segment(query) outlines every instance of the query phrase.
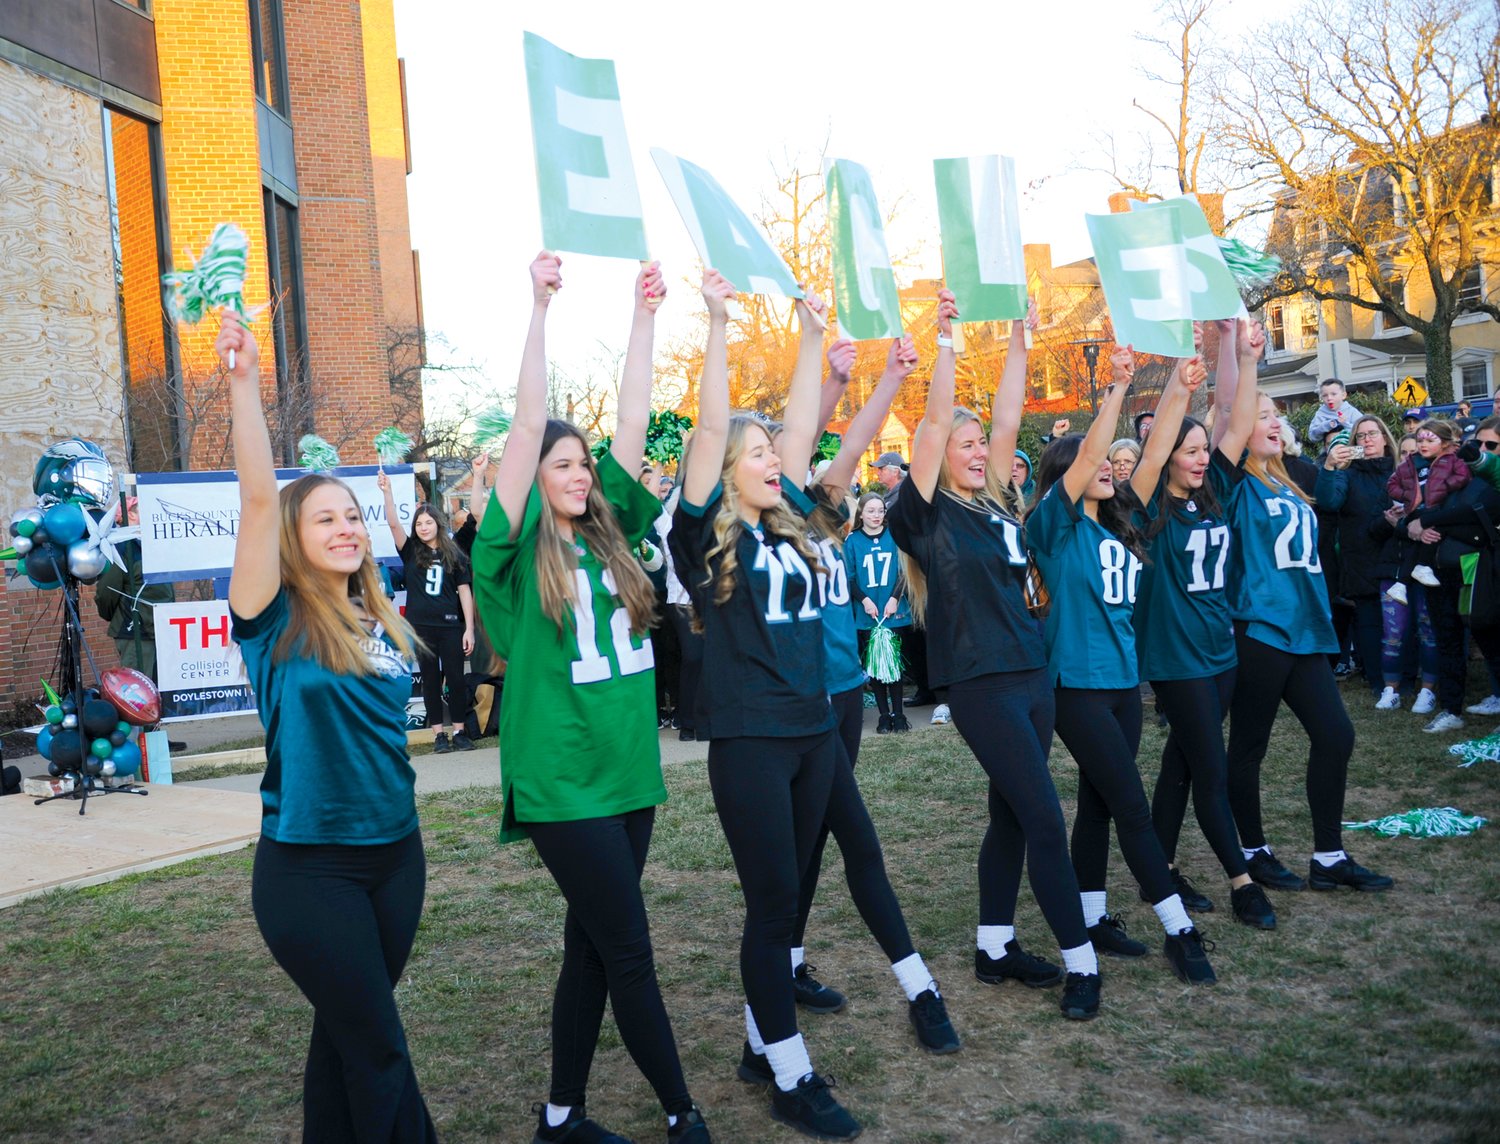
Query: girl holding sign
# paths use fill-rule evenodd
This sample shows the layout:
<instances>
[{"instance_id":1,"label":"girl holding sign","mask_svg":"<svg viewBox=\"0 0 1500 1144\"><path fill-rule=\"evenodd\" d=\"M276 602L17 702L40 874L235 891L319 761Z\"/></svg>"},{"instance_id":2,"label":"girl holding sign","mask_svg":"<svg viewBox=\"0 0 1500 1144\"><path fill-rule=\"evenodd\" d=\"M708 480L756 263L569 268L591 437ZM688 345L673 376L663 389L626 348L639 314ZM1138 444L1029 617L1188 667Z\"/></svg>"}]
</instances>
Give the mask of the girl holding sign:
<instances>
[{"instance_id":1,"label":"girl holding sign","mask_svg":"<svg viewBox=\"0 0 1500 1144\"><path fill-rule=\"evenodd\" d=\"M411 688L410 661L418 647L412 631L385 598L359 504L346 484L328 475L307 475L279 490L258 385L258 344L237 314L226 311L215 346L230 375L233 436L242 510L228 595L234 631L267 735L261 836L255 854L251 901L258 927L273 956L315 1008L304 1076L304 1140L435 1141L437 1136L417 1085L393 991L412 947L425 892L425 860L414 800L414 773L407 756L405 704Z\"/></svg>"},{"instance_id":2,"label":"girl holding sign","mask_svg":"<svg viewBox=\"0 0 1500 1144\"><path fill-rule=\"evenodd\" d=\"M953 404L956 363L951 338L958 307L950 290L939 291L939 340L924 417L916 437L909 475L891 506L887 523L901 550L914 619L928 629L929 668L933 685L948 687L953 720L988 776L990 824L979 853L980 912L975 963L978 980L996 985L1011 978L1036 989L1063 983L1065 971L1024 951L1014 937L1014 914L1023 862L1040 906L1061 947L1067 977L1060 1008L1068 1018L1086 1020L1097 1015L1101 990L1097 959L1083 922L1076 878L1068 858L1066 825L1047 764L1055 705L1039 626L1029 611L1025 593L1027 561L1019 519L1019 491L1008 482L1024 400L1026 353L1023 322L1013 322L1007 360L992 406L992 437L987 440L978 414ZM1034 307L1025 322L1035 325Z\"/></svg>"},{"instance_id":3,"label":"girl holding sign","mask_svg":"<svg viewBox=\"0 0 1500 1144\"><path fill-rule=\"evenodd\" d=\"M668 1141L706 1144L710 1136L689 1096L655 971L640 882L657 806L666 799L659 758L652 649L647 633L654 615L655 593L633 553L661 511L658 500L637 482L647 425L654 316L666 288L654 263L638 275L630 336L620 385L617 430L610 450L594 462L583 434L568 422L548 419L544 326L550 302L560 284L560 260L544 251L532 264L533 310L519 377L514 417L472 552L474 583L486 629L508 667L499 727L504 795L501 842L529 838L567 901L563 960L552 1005L552 1087L533 1142L616 1140L585 1115L586 1087L607 998L624 1042L668 1116Z\"/></svg>"},{"instance_id":4,"label":"girl holding sign","mask_svg":"<svg viewBox=\"0 0 1500 1144\"><path fill-rule=\"evenodd\" d=\"M1362 867L1341 846L1343 800L1354 734L1327 657L1337 649L1318 551L1318 523L1309 499L1289 477L1282 459L1281 427L1272 398L1257 390L1255 365L1266 343L1260 324L1241 320L1238 324L1221 323L1221 368L1216 389L1215 447L1209 469L1234 537L1226 579L1238 660L1228 748L1229 796L1251 878L1265 886L1285 890L1352 888L1371 892L1391 888L1394 880ZM1308 734L1307 796L1313 820L1314 848L1307 881L1286 868L1275 856L1266 839L1261 815L1260 772L1277 710L1284 700ZM1224 367L1237 355L1238 371Z\"/></svg>"},{"instance_id":5,"label":"girl holding sign","mask_svg":"<svg viewBox=\"0 0 1500 1144\"><path fill-rule=\"evenodd\" d=\"M730 417L727 353L727 306L735 287L715 270L705 271L703 289L710 320L700 393L700 419L682 469L682 491L669 540L677 573L690 594L706 646L694 725L698 737L709 739L708 771L716 808L747 903L739 963L745 990L749 1053L766 1058L741 1065L771 1071L771 1116L808 1134L827 1139L852 1139L861 1127L833 1097L828 1081L814 1072L798 1026L790 958L799 902L799 885L824 822L835 768L835 716L828 697L818 583L823 561L806 536L813 503L801 488L818 434L819 379L824 321L816 298L798 302L800 349L788 396L779 454L763 421L747 416Z\"/></svg>"},{"instance_id":6,"label":"girl holding sign","mask_svg":"<svg viewBox=\"0 0 1500 1144\"><path fill-rule=\"evenodd\" d=\"M1057 730L1081 772L1071 852L1088 933L1097 952L1120 957L1144 957L1146 946L1129 938L1121 922L1107 914L1105 886L1111 819L1127 864L1165 929L1164 956L1181 981L1208 985L1215 981L1202 936L1187 916L1153 827L1150 810L1135 762L1143 724L1133 618L1145 544L1131 517L1135 499L1116 491L1109 455L1110 442L1134 369L1134 353L1127 347L1117 350L1112 361L1114 376L1086 437L1068 436L1049 444L1038 465L1038 502L1026 518L1026 539L1053 604L1046 618L1047 673L1055 694ZM1178 368L1202 370L1197 359Z\"/></svg>"}]
</instances>

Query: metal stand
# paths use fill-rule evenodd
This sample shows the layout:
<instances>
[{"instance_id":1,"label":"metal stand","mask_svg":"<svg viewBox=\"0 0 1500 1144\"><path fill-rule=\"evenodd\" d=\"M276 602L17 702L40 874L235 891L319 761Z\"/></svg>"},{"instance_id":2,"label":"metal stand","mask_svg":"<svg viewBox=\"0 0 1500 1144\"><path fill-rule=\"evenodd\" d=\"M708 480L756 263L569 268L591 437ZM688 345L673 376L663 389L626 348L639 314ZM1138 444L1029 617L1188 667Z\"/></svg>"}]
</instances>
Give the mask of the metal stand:
<instances>
[{"instance_id":1,"label":"metal stand","mask_svg":"<svg viewBox=\"0 0 1500 1144\"><path fill-rule=\"evenodd\" d=\"M133 783L128 783L118 787L82 785L70 791L34 800L34 805L38 806L49 802L69 799L81 802L79 815L85 814L88 798L92 795L98 796L119 793L147 796L149 791L135 788Z\"/></svg>"}]
</instances>

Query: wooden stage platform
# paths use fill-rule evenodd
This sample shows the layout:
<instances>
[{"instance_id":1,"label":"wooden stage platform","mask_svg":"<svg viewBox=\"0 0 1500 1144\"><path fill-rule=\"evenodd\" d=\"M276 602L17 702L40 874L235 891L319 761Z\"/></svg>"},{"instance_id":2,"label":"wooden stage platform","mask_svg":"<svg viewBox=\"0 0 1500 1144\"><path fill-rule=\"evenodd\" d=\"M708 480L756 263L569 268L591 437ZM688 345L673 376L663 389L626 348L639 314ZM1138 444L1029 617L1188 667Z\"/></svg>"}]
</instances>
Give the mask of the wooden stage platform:
<instances>
[{"instance_id":1,"label":"wooden stage platform","mask_svg":"<svg viewBox=\"0 0 1500 1144\"><path fill-rule=\"evenodd\" d=\"M56 888L95 885L127 874L159 868L195 857L239 849L255 841L260 831L261 808L259 794L184 786L146 784L147 797L123 793L89 798L86 815L79 816L79 802L65 799L37 806L30 795L0 797L0 851L6 858L0 865L0 909Z\"/></svg>"}]
</instances>

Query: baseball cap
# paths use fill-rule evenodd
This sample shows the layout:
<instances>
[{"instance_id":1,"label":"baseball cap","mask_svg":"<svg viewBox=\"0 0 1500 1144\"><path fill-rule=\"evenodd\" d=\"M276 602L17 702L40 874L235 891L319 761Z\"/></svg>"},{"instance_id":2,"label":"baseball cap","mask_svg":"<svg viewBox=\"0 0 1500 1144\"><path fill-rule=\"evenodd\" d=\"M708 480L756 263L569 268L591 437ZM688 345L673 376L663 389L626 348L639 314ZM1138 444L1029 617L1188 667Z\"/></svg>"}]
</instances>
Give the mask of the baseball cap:
<instances>
[{"instance_id":1,"label":"baseball cap","mask_svg":"<svg viewBox=\"0 0 1500 1144\"><path fill-rule=\"evenodd\" d=\"M893 466L906 470L908 466L899 453L892 451L881 454L869 467L879 468Z\"/></svg>"},{"instance_id":2,"label":"baseball cap","mask_svg":"<svg viewBox=\"0 0 1500 1144\"><path fill-rule=\"evenodd\" d=\"M1403 416L1403 421L1408 420L1414 420L1421 421L1427 419L1428 413L1425 407L1415 407L1417 408L1408 409Z\"/></svg>"}]
</instances>

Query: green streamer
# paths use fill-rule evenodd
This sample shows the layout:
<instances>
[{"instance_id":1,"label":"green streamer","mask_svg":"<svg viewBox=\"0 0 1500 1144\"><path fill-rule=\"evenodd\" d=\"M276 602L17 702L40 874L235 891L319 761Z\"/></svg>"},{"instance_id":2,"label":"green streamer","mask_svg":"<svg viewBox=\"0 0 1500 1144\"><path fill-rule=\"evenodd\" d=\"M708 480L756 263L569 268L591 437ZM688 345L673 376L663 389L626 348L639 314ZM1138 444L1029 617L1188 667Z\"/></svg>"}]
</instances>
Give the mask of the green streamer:
<instances>
[{"instance_id":1,"label":"green streamer","mask_svg":"<svg viewBox=\"0 0 1500 1144\"><path fill-rule=\"evenodd\" d=\"M1219 237L1218 241L1221 253L1227 266L1242 289L1253 289L1269 284L1282 272L1282 260L1273 254L1257 250L1236 239Z\"/></svg>"},{"instance_id":2,"label":"green streamer","mask_svg":"<svg viewBox=\"0 0 1500 1144\"><path fill-rule=\"evenodd\" d=\"M382 466L400 464L414 445L413 439L396 426L391 426L376 434L373 443Z\"/></svg>"},{"instance_id":3,"label":"green streamer","mask_svg":"<svg viewBox=\"0 0 1500 1144\"><path fill-rule=\"evenodd\" d=\"M1459 766L1467 768L1480 761L1500 762L1500 732L1488 736L1451 745L1448 750L1450 754L1460 758Z\"/></svg>"},{"instance_id":4,"label":"green streamer","mask_svg":"<svg viewBox=\"0 0 1500 1144\"><path fill-rule=\"evenodd\" d=\"M176 320L195 325L219 307L227 307L242 315L246 312L243 297L248 240L243 231L232 223L221 223L215 227L202 254L188 271L167 273L162 282L171 292L171 309Z\"/></svg>"},{"instance_id":5,"label":"green streamer","mask_svg":"<svg viewBox=\"0 0 1500 1144\"><path fill-rule=\"evenodd\" d=\"M900 639L892 629L885 627L882 619L872 631L868 643L864 667L867 674L875 681L885 683L896 683L900 681L902 669L900 651Z\"/></svg>"},{"instance_id":6,"label":"green streamer","mask_svg":"<svg viewBox=\"0 0 1500 1144\"><path fill-rule=\"evenodd\" d=\"M474 432L477 445L483 450L508 433L512 424L512 415L497 405L481 412L474 417Z\"/></svg>"},{"instance_id":7,"label":"green streamer","mask_svg":"<svg viewBox=\"0 0 1500 1144\"><path fill-rule=\"evenodd\" d=\"M1360 823L1343 822L1344 829L1365 830L1390 837L1402 836L1421 837L1461 837L1473 834L1487 823L1485 817L1464 815L1457 807L1421 808Z\"/></svg>"},{"instance_id":8,"label":"green streamer","mask_svg":"<svg viewBox=\"0 0 1500 1144\"><path fill-rule=\"evenodd\" d=\"M299 463L300 467L316 472L328 472L340 465L339 455L334 447L319 436L308 434L300 439L298 445L300 456Z\"/></svg>"}]
</instances>

